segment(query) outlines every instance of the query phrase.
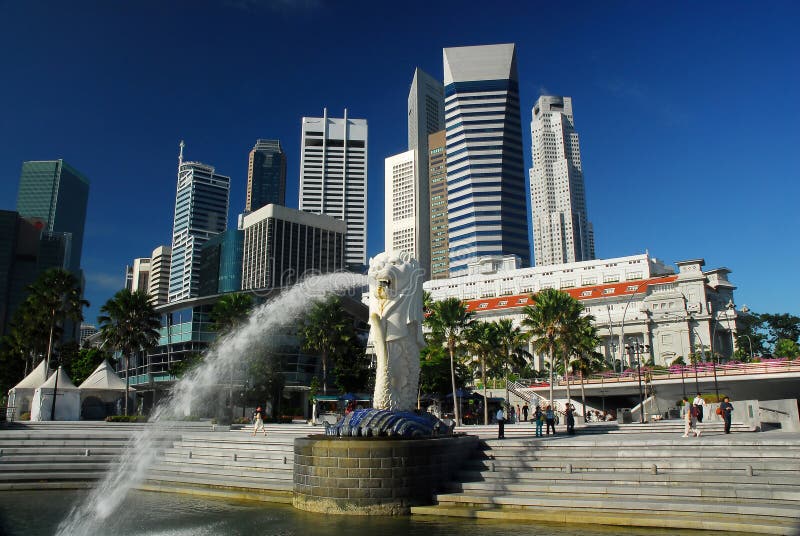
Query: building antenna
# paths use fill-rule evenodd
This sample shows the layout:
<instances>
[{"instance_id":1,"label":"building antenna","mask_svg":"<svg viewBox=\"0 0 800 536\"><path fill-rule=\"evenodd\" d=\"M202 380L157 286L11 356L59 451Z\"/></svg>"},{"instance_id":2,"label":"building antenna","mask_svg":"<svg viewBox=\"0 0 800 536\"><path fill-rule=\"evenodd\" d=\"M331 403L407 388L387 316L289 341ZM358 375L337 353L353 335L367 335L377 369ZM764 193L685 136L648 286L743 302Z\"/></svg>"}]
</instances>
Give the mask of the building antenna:
<instances>
[{"instance_id":1,"label":"building antenna","mask_svg":"<svg viewBox=\"0 0 800 536\"><path fill-rule=\"evenodd\" d=\"M183 152L185 145L184 140L181 140L179 144L179 172L183 162Z\"/></svg>"}]
</instances>

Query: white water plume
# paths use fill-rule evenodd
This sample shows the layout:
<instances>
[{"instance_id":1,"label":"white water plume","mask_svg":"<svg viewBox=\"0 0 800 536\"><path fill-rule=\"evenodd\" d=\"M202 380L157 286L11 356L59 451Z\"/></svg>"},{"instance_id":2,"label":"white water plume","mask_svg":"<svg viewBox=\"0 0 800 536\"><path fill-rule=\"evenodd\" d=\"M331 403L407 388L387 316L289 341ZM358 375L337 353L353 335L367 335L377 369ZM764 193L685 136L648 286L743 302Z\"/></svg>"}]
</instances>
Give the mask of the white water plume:
<instances>
[{"instance_id":1,"label":"white water plume","mask_svg":"<svg viewBox=\"0 0 800 536\"><path fill-rule=\"evenodd\" d=\"M366 285L366 276L345 272L308 277L255 309L242 326L218 340L207 352L201 364L190 371L173 386L170 397L160 403L151 416L149 425L132 437L119 463L93 490L82 503L76 506L58 527L57 536L85 536L110 533L111 516L121 504L129 492L145 479L149 468L157 458L160 443L169 431L170 420L183 418L186 414L185 410L203 400L219 388L221 379L228 378L236 368L259 348L263 348L265 335L299 321L302 315L313 303L330 295Z\"/></svg>"}]
</instances>

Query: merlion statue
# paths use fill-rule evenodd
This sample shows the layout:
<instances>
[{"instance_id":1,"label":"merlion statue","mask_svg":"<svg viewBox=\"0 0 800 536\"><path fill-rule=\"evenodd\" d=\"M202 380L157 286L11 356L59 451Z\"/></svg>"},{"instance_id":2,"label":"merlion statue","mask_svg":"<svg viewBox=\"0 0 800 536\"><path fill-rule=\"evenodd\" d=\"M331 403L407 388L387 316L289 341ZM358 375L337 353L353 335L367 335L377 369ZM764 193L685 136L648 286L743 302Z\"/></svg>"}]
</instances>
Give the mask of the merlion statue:
<instances>
[{"instance_id":1,"label":"merlion statue","mask_svg":"<svg viewBox=\"0 0 800 536\"><path fill-rule=\"evenodd\" d=\"M373 407L380 410L411 411L415 408L418 393L420 366L420 352L424 345L422 330L423 306L422 274L418 262L405 252L390 251L379 254L370 260L368 273L369 281L369 307L370 341L374 347L377 364Z\"/></svg>"}]
</instances>

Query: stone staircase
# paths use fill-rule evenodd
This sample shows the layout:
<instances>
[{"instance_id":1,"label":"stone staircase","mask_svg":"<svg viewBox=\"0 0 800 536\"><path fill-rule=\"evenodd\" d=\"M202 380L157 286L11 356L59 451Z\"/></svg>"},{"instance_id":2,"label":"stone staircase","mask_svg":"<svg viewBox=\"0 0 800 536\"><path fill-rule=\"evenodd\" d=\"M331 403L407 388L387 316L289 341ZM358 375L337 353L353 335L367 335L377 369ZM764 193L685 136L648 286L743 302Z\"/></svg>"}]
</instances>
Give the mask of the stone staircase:
<instances>
[{"instance_id":1,"label":"stone staircase","mask_svg":"<svg viewBox=\"0 0 800 536\"><path fill-rule=\"evenodd\" d=\"M54 422L22 423L18 422L4 427L0 432L0 490L89 488L94 481L102 478L123 453L132 435L151 425L142 423L113 423L81 421L77 422ZM201 429L210 429L210 423L177 423L159 437L160 445L169 444L182 430Z\"/></svg>"},{"instance_id":2,"label":"stone staircase","mask_svg":"<svg viewBox=\"0 0 800 536\"><path fill-rule=\"evenodd\" d=\"M661 434L630 433L625 435L571 437L563 436L547 440L527 439L486 440L482 451L478 453L436 499L438 505L412 508L412 514L529 521L542 521L779 534L796 534L800 521L800 438L777 433L718 435L703 434L700 438L676 438Z\"/></svg>"},{"instance_id":3,"label":"stone staircase","mask_svg":"<svg viewBox=\"0 0 800 536\"><path fill-rule=\"evenodd\" d=\"M267 438L260 434L252 436L252 428L221 433L186 433L169 448L165 449L161 460L151 468L145 481L138 488L153 491L173 492L291 504L293 487L294 439L316 432L325 433L321 430L301 425L267 425Z\"/></svg>"}]
</instances>

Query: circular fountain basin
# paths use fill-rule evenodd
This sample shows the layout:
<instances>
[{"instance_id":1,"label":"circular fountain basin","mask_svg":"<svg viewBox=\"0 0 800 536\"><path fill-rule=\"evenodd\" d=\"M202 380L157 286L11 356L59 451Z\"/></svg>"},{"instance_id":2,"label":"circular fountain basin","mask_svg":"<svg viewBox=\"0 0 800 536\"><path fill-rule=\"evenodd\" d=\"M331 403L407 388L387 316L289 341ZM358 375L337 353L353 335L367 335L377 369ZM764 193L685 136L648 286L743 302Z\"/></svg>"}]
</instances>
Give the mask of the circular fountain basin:
<instances>
[{"instance_id":1,"label":"circular fountain basin","mask_svg":"<svg viewBox=\"0 0 800 536\"><path fill-rule=\"evenodd\" d=\"M434 494L453 474L478 446L478 438L474 436L455 436L425 439L401 439L378 437L345 437L311 436L294 441L294 488L293 505L298 509L322 513L360 515L409 515L411 506L432 504Z\"/></svg>"}]
</instances>

